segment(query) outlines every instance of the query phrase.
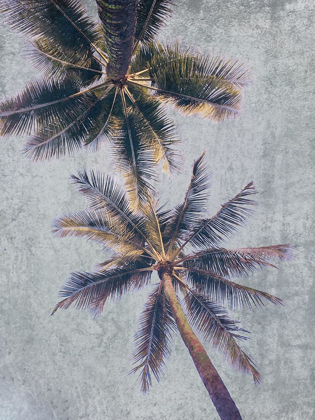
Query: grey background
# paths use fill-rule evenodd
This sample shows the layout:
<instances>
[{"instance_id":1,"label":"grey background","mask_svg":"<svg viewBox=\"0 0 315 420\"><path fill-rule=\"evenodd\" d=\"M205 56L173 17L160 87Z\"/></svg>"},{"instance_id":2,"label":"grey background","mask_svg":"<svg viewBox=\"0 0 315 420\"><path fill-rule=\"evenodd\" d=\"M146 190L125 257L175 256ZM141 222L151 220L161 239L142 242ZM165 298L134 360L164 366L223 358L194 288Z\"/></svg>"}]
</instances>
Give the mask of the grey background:
<instances>
[{"instance_id":1,"label":"grey background","mask_svg":"<svg viewBox=\"0 0 315 420\"><path fill-rule=\"evenodd\" d=\"M266 270L244 279L243 283L268 291L285 300L285 308L271 306L253 311L244 310L236 315L253 334L246 348L255 359L263 376L262 385L254 386L252 379L231 369L220 355L207 346L213 360L245 420L267 419L305 420L314 419L313 366L314 289L312 276L314 236L314 148L313 144L314 128L314 2L306 0L262 0L205 1L179 0L173 16L159 39L177 39L206 53L221 53L226 57L236 57L250 65L256 82L247 89L242 114L238 119L217 124L194 117L184 117L170 109L178 124L185 161L182 173L170 179L162 178L161 199L175 203L181 200L189 179L191 162L207 148L207 158L213 175L209 212L215 212L219 205L234 195L252 179L260 192L258 213L229 246L258 246L280 243L296 244L294 260L279 264L279 270ZM20 154L24 143L20 138L1 139L0 147L1 231L1 281L0 285L1 349L0 420L147 419L202 420L218 418L185 347L178 337L174 338L173 351L160 384L154 384L149 395L141 396L136 376L126 376L132 365L133 336L148 290L124 297L121 302L107 305L102 318L94 320L86 313L73 310L61 311L53 317L48 316L57 301L58 290L71 271L91 268L104 257L99 246L79 239L56 239L51 236L51 221L62 213L83 208L84 201L69 183L69 175L83 168L99 168L112 173L106 145L96 155L84 153L52 162L32 163ZM1 43L0 87L2 98L17 93L28 81L37 77L24 55L26 44L22 38L3 25L0 29ZM95 14L94 0L84 0L91 13Z\"/></svg>"}]
</instances>

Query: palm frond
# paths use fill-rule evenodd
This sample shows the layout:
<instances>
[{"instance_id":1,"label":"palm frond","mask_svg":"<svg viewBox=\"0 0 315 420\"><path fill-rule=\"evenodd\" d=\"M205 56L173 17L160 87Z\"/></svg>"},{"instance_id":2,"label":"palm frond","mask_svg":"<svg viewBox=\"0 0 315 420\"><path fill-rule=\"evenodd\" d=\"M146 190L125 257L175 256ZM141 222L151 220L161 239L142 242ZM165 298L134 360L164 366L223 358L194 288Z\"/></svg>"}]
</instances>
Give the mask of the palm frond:
<instances>
[{"instance_id":1,"label":"palm frond","mask_svg":"<svg viewBox=\"0 0 315 420\"><path fill-rule=\"evenodd\" d=\"M63 51L79 51L82 55L91 59L97 43L99 39L99 33L95 24L88 16L85 10L78 0L1 0L0 5L0 10L5 16L8 24L15 29L33 38L43 38L56 46Z\"/></svg>"},{"instance_id":2,"label":"palm frond","mask_svg":"<svg viewBox=\"0 0 315 420\"><path fill-rule=\"evenodd\" d=\"M142 254L141 246L135 237L134 233L126 230L126 224L113 223L112 219L102 211L81 211L63 216L55 220L53 226L53 233L59 237L67 237L71 236L78 237L83 237L89 240L95 241L103 245L104 249L110 249L116 251L122 251L127 254L136 251L137 255Z\"/></svg>"},{"instance_id":3,"label":"palm frond","mask_svg":"<svg viewBox=\"0 0 315 420\"><path fill-rule=\"evenodd\" d=\"M201 220L194 224L192 232L180 248L181 250L189 243L202 249L219 245L224 239L228 237L236 231L238 227L242 226L253 212L252 206L253 206L257 203L250 198L254 193L257 193L252 182L245 186L243 190L233 198L221 206L221 209L212 218Z\"/></svg>"},{"instance_id":4,"label":"palm frond","mask_svg":"<svg viewBox=\"0 0 315 420\"><path fill-rule=\"evenodd\" d=\"M167 173L172 172L176 172L180 169L181 160L174 147L179 141L175 129L174 123L169 119L160 103L154 98L143 93L132 84L127 90L127 94L134 106L133 113L137 114L137 118L141 121L142 127L142 134L146 139L152 150L155 163L164 162L162 169Z\"/></svg>"},{"instance_id":5,"label":"palm frond","mask_svg":"<svg viewBox=\"0 0 315 420\"><path fill-rule=\"evenodd\" d=\"M189 322L199 330L204 335L205 339L210 340L214 346L224 353L229 362L239 370L251 373L256 384L262 379L256 368L255 363L249 355L245 353L237 342L237 340L243 340L248 338L242 333L247 332L237 326L237 322L229 318L225 309L209 300L206 296L189 288L185 300L186 305L189 315Z\"/></svg>"},{"instance_id":6,"label":"palm frond","mask_svg":"<svg viewBox=\"0 0 315 420\"><path fill-rule=\"evenodd\" d=\"M173 215L169 220L164 231L164 235L170 235L171 239L168 250L168 252L171 252L174 244L185 236L196 219L200 217L204 212L206 203L208 198L209 179L209 175L207 172L207 167L204 160L204 152L193 164L191 180L186 193L184 201L181 205L176 206L174 209Z\"/></svg>"},{"instance_id":7,"label":"palm frond","mask_svg":"<svg viewBox=\"0 0 315 420\"><path fill-rule=\"evenodd\" d=\"M101 173L90 172L90 176L84 171L76 176L72 176L72 180L77 184L81 193L86 196L90 207L93 210L101 210L110 217L112 218L113 224L118 223L124 225L127 231L132 232L143 246L146 242L154 254L155 250L148 238L145 231L145 218L138 212L133 211L130 209L130 205L125 193L114 181L111 177L102 175Z\"/></svg>"},{"instance_id":8,"label":"palm frond","mask_svg":"<svg viewBox=\"0 0 315 420\"><path fill-rule=\"evenodd\" d=\"M149 296L144 310L141 315L139 329L135 337L136 347L136 351L134 355L134 362L137 366L132 369L131 373L141 370L140 374L141 382L141 388L142 392L147 392L152 384L151 374L152 372L157 381L159 381L166 358L170 353L170 336L172 331L176 330L176 325L171 313L170 305L163 292L163 287L161 282Z\"/></svg>"},{"instance_id":9,"label":"palm frond","mask_svg":"<svg viewBox=\"0 0 315 420\"><path fill-rule=\"evenodd\" d=\"M212 248L191 254L183 258L184 266L187 267L193 266L203 270L210 270L220 275L227 276L238 276L251 273L255 270L264 266L276 267L270 263L270 260L276 258L285 259L289 257L291 249L290 245L273 245L254 248L227 249L221 248Z\"/></svg>"},{"instance_id":10,"label":"palm frond","mask_svg":"<svg viewBox=\"0 0 315 420\"><path fill-rule=\"evenodd\" d=\"M102 140L111 140L115 136L119 129L120 125L115 111L117 94L118 90L116 87L115 90L110 92L102 101L103 110L99 116L95 121L93 128L89 130L88 134L84 142L85 146L89 146L92 150L96 151L99 145Z\"/></svg>"},{"instance_id":11,"label":"palm frond","mask_svg":"<svg viewBox=\"0 0 315 420\"><path fill-rule=\"evenodd\" d=\"M57 126L71 124L73 120L81 115L91 103L94 97L91 93L89 89L80 91L80 87L76 81L67 79L63 81L56 81L52 80L46 81L39 81L31 83L19 94L16 97L5 100L0 105L0 109L1 131L2 135L27 135L36 132L39 128L58 123Z\"/></svg>"},{"instance_id":12,"label":"palm frond","mask_svg":"<svg viewBox=\"0 0 315 420\"><path fill-rule=\"evenodd\" d=\"M127 73L131 58L134 44L134 36L136 28L136 16L137 0L130 0L127 2L123 0L96 0L98 7L99 16L102 24L109 57L109 62L107 68L108 77L112 79L117 80L125 76Z\"/></svg>"},{"instance_id":13,"label":"palm frond","mask_svg":"<svg viewBox=\"0 0 315 420\"><path fill-rule=\"evenodd\" d=\"M170 0L139 0L137 10L137 24L135 38L137 40L136 45L140 42L143 44L147 44L147 43L152 41L162 26L164 26L168 17L172 13L171 7L174 1Z\"/></svg>"},{"instance_id":14,"label":"palm frond","mask_svg":"<svg viewBox=\"0 0 315 420\"><path fill-rule=\"evenodd\" d=\"M188 280L195 288L218 302L227 303L231 309L236 309L240 307L247 307L251 309L254 306L264 306L264 299L274 304L282 304L282 300L268 293L246 286L234 282L210 270L203 270L192 265L186 264L189 266L185 268L185 274Z\"/></svg>"},{"instance_id":15,"label":"palm frond","mask_svg":"<svg viewBox=\"0 0 315 420\"><path fill-rule=\"evenodd\" d=\"M173 47L164 47L160 44L150 46L149 50L142 50L142 55L133 64L133 71L141 64L145 63L153 82L151 86L130 80L131 83L137 83L148 89L153 90L161 99L171 103L188 115L199 114L206 118L210 118L214 120L221 120L237 116L240 109L242 97L240 87L243 79L240 75L244 73L244 69L236 64L232 66L217 59L204 58L198 55L193 55L188 51L184 51L177 45Z\"/></svg>"},{"instance_id":16,"label":"palm frond","mask_svg":"<svg viewBox=\"0 0 315 420\"><path fill-rule=\"evenodd\" d=\"M152 266L155 261L145 250L138 246L136 250L131 248L129 249L125 248L119 253L114 254L111 258L100 263L95 266L95 271L102 271L107 270L111 267L119 267L123 265L133 264L138 263L145 262L147 266ZM128 241L127 245L130 243Z\"/></svg>"},{"instance_id":17,"label":"palm frond","mask_svg":"<svg viewBox=\"0 0 315 420\"><path fill-rule=\"evenodd\" d=\"M113 140L113 145L112 154L116 161L118 170L123 173L128 194L133 208L139 207L139 205L147 200L149 191L152 189L150 181L154 180L156 176L153 170L154 166L152 148L143 134L141 122L137 114L133 113L131 108L126 106L124 93L122 91L121 96L123 104L124 117L120 133Z\"/></svg>"},{"instance_id":18,"label":"palm frond","mask_svg":"<svg viewBox=\"0 0 315 420\"><path fill-rule=\"evenodd\" d=\"M61 289L60 294L64 299L58 303L53 311L52 315L59 309L68 309L74 302L76 309L88 310L98 316L102 311L105 303L109 298L113 299L118 298L128 291L140 288L147 284L150 279L152 270L149 268L138 268L135 266L126 267L115 268L105 272L93 273L79 272L71 274L63 289Z\"/></svg>"},{"instance_id":19,"label":"palm frond","mask_svg":"<svg viewBox=\"0 0 315 420\"><path fill-rule=\"evenodd\" d=\"M101 78L105 73L100 63L95 59L93 55L83 55L76 50L70 49L65 51L60 49L57 45L44 38L36 40L32 43L33 48L28 52L28 56L33 64L42 72L46 78L54 78L60 80L66 78L66 77L71 78L71 77L78 78L83 86L86 86Z\"/></svg>"},{"instance_id":20,"label":"palm frond","mask_svg":"<svg viewBox=\"0 0 315 420\"><path fill-rule=\"evenodd\" d=\"M45 159L49 159L53 157L59 157L67 153L71 154L75 151L83 146L94 130L95 124L104 113L104 105L102 101L112 87L110 85L100 98L92 92L88 94L90 98L90 103L83 112L71 122L65 125L60 121L58 126L55 124L49 124L41 129L35 136L28 141L26 148L26 154L35 160Z\"/></svg>"}]
</instances>

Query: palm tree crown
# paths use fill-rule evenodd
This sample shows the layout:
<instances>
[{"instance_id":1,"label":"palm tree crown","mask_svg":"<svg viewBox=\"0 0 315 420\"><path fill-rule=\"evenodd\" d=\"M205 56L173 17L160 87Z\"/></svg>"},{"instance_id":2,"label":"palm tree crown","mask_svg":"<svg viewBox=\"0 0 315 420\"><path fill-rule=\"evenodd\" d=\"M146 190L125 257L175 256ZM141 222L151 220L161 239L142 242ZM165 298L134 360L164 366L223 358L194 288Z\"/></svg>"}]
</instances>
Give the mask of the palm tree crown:
<instances>
[{"instance_id":1,"label":"palm tree crown","mask_svg":"<svg viewBox=\"0 0 315 420\"><path fill-rule=\"evenodd\" d=\"M242 225L253 210L255 189L251 182L233 198L226 202L211 219L204 212L208 194L208 175L203 154L193 165L191 180L183 202L171 210L156 207L151 200L139 210L131 210L124 192L112 179L92 172L71 177L88 201L88 210L63 216L54 222L54 233L61 237L76 236L100 242L106 250L112 250L113 256L99 265L94 273L78 272L72 274L59 294L64 298L57 305L53 313L59 308L67 309L72 303L79 309L86 309L96 315L101 313L108 298L117 298L127 292L148 285L155 270L158 274L160 281L154 285L142 314L136 338L135 366L133 372L140 371L142 390L146 392L151 384L151 373L158 381L166 357L170 350L170 334L178 328L181 332L175 305L182 305L191 326L200 332L225 354L232 364L240 370L252 373L255 382L260 382L260 376L252 359L238 343L246 338L246 331L239 327L238 322L230 318L222 305L226 302L230 308L260 306L266 301L276 304L282 304L280 299L267 293L233 282L231 278L250 273L256 269L274 265L269 261L273 258L286 258L289 250L289 245L276 245L253 248L227 249L222 247L223 242ZM174 293L183 295L180 303Z\"/></svg>"},{"instance_id":2,"label":"palm tree crown","mask_svg":"<svg viewBox=\"0 0 315 420\"><path fill-rule=\"evenodd\" d=\"M171 11L172 0L97 0L100 25L90 19L78 0L0 0L0 9L5 16L9 25L28 36L32 46L29 56L33 62L44 74L42 79L29 84L19 95L0 104L1 135L30 135L26 148L26 154L35 160L61 156L86 146L96 148L101 140L108 139L113 143L113 155L118 158L116 167L124 173L128 192L136 208L138 200L143 201L154 177L153 165L162 162L165 171L177 170L179 163L174 146L178 140L173 123L166 115L161 103L168 101L187 114L200 114L207 118L218 120L236 116L239 112L243 88L249 81L249 74L241 63L216 57L204 56L183 48L178 45L162 45L154 41L156 34Z\"/></svg>"}]
</instances>

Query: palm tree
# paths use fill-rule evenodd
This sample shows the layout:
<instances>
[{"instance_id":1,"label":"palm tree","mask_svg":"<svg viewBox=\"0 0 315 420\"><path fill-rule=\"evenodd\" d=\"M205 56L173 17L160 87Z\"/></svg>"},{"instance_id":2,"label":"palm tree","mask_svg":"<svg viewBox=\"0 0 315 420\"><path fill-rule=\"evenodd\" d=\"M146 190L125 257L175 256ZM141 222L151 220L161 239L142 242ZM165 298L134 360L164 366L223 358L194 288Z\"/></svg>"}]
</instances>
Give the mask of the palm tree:
<instances>
[{"instance_id":1,"label":"palm tree","mask_svg":"<svg viewBox=\"0 0 315 420\"><path fill-rule=\"evenodd\" d=\"M153 287L141 316L139 327L136 337L135 366L132 371L140 373L142 391L146 392L151 384L151 373L159 380L165 360L170 351L170 337L172 332L178 331L187 347L199 374L222 420L241 419L238 409L193 329L197 330L226 356L229 361L239 370L251 373L255 382L260 382L260 375L253 360L238 343L246 338L246 331L238 326L238 322L231 319L222 305L226 302L230 308L261 306L265 300L277 305L282 303L280 299L265 292L233 282L230 278L250 273L256 269L274 265L269 261L273 258L283 259L288 255L289 245L276 245L253 248L227 249L222 247L222 242L244 223L253 210L255 189L252 182L233 198L226 202L211 219L204 212L208 194L208 175L203 154L193 165L191 180L183 202L170 210L155 205L152 199L140 209L132 210L125 192L109 176L105 177L99 173L81 173L71 178L88 200L88 206L86 210L61 217L54 222L54 233L60 237L73 236L82 237L101 243L104 249L112 251L112 257L98 265L95 272L73 272L59 294L63 299L56 306L53 313L60 308L67 309L73 304L79 309L85 309L96 315L100 315L107 300L111 298L117 298L130 291L149 285L153 272L157 272L159 280Z\"/></svg>"},{"instance_id":2,"label":"palm tree","mask_svg":"<svg viewBox=\"0 0 315 420\"><path fill-rule=\"evenodd\" d=\"M129 194L135 206L139 200L144 201L154 176L153 166L163 161L163 169L167 172L177 170L179 165L178 156L174 147L178 140L173 122L167 116L162 104L169 101L186 114L200 114L204 117L219 120L236 116L239 112L242 98L242 88L249 83L249 74L241 63L216 57L203 56L179 45L162 45L153 40L171 11L172 0L97 0L100 24L91 20L78 0L0 0L0 8L10 26L27 36L31 44L29 55L34 65L43 72L43 78L30 84L16 97L6 100L0 104L1 135L30 135L25 151L28 156L36 160L55 157L74 152L82 147L96 148L103 139L111 141L117 168L124 173Z\"/></svg>"}]
</instances>

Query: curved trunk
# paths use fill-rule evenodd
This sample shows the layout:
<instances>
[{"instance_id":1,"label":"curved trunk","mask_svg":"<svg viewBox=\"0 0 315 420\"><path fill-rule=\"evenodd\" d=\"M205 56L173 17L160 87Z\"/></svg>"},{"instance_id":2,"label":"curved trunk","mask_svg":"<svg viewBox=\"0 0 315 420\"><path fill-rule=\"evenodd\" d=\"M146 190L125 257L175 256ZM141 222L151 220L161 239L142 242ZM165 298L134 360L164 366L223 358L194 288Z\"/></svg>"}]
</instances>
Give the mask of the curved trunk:
<instances>
[{"instance_id":1,"label":"curved trunk","mask_svg":"<svg viewBox=\"0 0 315 420\"><path fill-rule=\"evenodd\" d=\"M106 44L108 49L109 61L107 68L108 77L113 80L120 80L126 75L130 64L134 43L137 19L137 12L138 0L97 0L98 11L104 30Z\"/></svg>"},{"instance_id":2,"label":"curved trunk","mask_svg":"<svg viewBox=\"0 0 315 420\"><path fill-rule=\"evenodd\" d=\"M170 274L166 272L162 273L159 273L160 277L164 282L164 287L165 293L170 304L173 315L182 338L189 351L198 372L206 388L219 415L222 420L242 420L240 413L217 371L213 365L204 348L190 326L179 302L172 284L172 280Z\"/></svg>"}]
</instances>

